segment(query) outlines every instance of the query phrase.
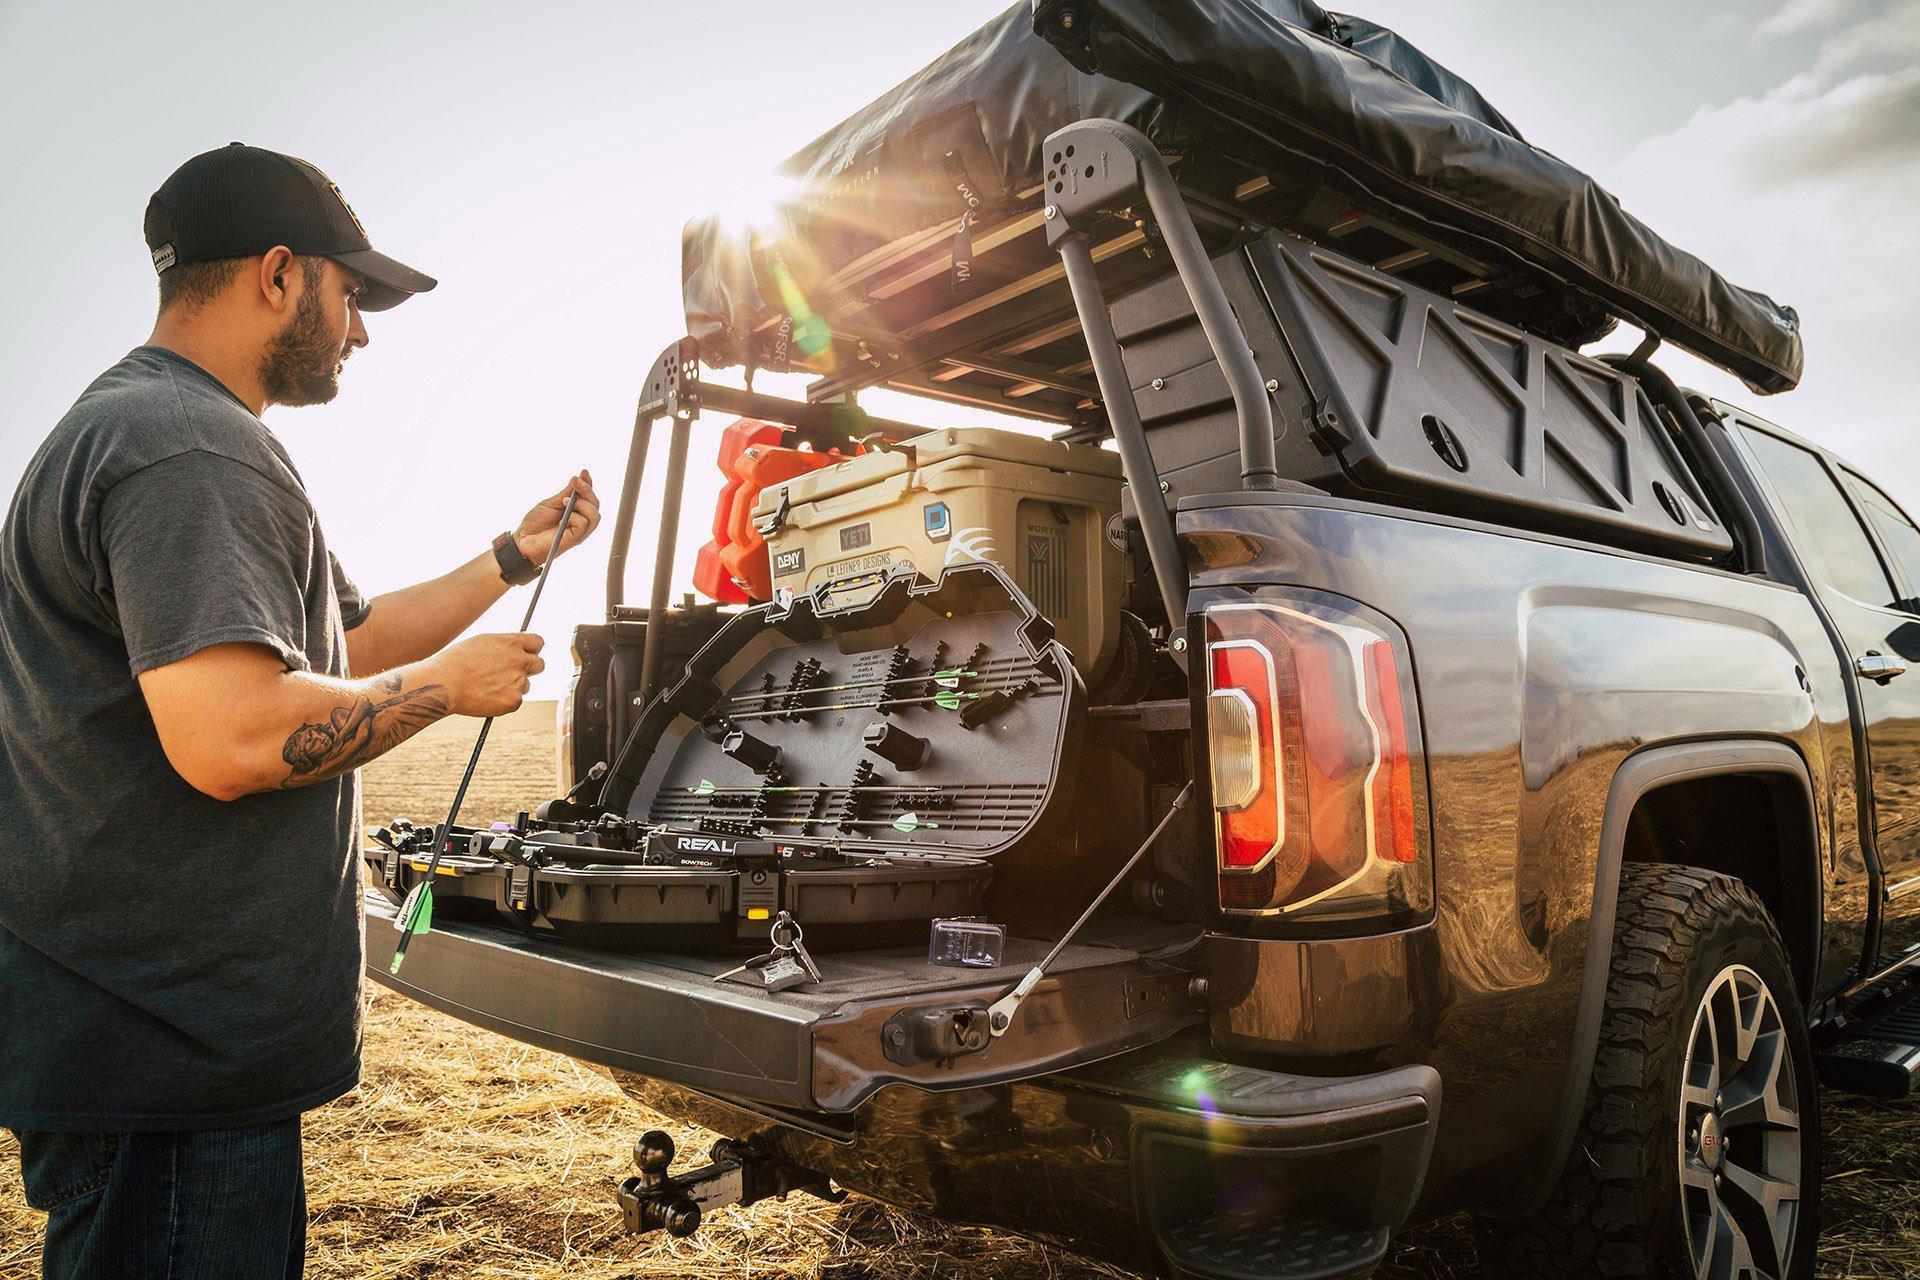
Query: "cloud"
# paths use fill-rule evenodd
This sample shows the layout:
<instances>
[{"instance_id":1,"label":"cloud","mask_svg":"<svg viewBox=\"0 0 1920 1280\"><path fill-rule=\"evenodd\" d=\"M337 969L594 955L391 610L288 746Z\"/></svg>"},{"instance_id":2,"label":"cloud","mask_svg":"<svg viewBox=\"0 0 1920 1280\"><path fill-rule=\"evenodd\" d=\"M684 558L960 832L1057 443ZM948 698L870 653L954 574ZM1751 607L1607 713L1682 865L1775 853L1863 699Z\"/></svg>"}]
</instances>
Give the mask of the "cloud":
<instances>
[{"instance_id":1,"label":"cloud","mask_svg":"<svg viewBox=\"0 0 1920 1280\"><path fill-rule=\"evenodd\" d=\"M1829 24L1837 19L1853 4L1853 0L1788 0L1756 26L1755 37L1771 37L1787 35Z\"/></svg>"},{"instance_id":2,"label":"cloud","mask_svg":"<svg viewBox=\"0 0 1920 1280\"><path fill-rule=\"evenodd\" d=\"M1608 178L1628 209L1741 284L1767 292L1807 314L1810 344L1818 327L1809 305L1810 299L1827 299L1855 314L1882 302L1910 309L1920 265L1920 241L1912 211L1920 205L1920 137L1911 127L1889 128L1886 115L1896 103L1920 104L1920 74L1896 84L1855 85L1834 94L1781 93L1701 113L1679 130L1640 147Z\"/></svg>"},{"instance_id":3,"label":"cloud","mask_svg":"<svg viewBox=\"0 0 1920 1280\"><path fill-rule=\"evenodd\" d=\"M1920 68L1909 68L1897 73L1859 75L1822 89L1802 78L1763 98L1740 101L1721 111L1718 126L1738 138L1741 164L1753 185L1824 181L1852 173L1881 178L1896 177L1920 161Z\"/></svg>"},{"instance_id":4,"label":"cloud","mask_svg":"<svg viewBox=\"0 0 1920 1280\"><path fill-rule=\"evenodd\" d=\"M1671 184L1721 193L1716 216L1738 215L1719 229L1736 235L1755 256L1768 256L1764 246L1823 237L1847 243L1847 230L1870 224L1899 256L1920 258L1920 234L1909 225L1920 194L1920 50L1920 0L1900 0L1863 11L1856 0L1788 0L1760 25L1780 29L1832 22L1825 38L1810 54L1808 67L1771 88L1719 105L1702 107L1677 130L1645 141L1625 159L1622 185L1642 191L1641 203L1678 207Z\"/></svg>"},{"instance_id":5,"label":"cloud","mask_svg":"<svg viewBox=\"0 0 1920 1280\"><path fill-rule=\"evenodd\" d=\"M1909 360L1896 349L1920 289L1920 90L1920 0L1870 5L1842 0L1788 0L1760 25L1768 33L1810 34L1797 73L1733 101L1701 108L1679 128L1644 142L1603 176L1627 206L1662 234L1698 254L1739 284L1764 291L1801 312L1808 364L1802 388L1779 401L1755 406L1772 418L1855 457L1875 459L1874 474L1905 501L1920 496L1920 442L1907 385ZM1753 403L1730 380L1698 368L1674 372L1728 398Z\"/></svg>"},{"instance_id":6,"label":"cloud","mask_svg":"<svg viewBox=\"0 0 1920 1280\"><path fill-rule=\"evenodd\" d=\"M1894 0L1891 4L1871 6L1868 12L1858 13L1852 20L1828 25L1825 38L1820 44L1811 71L1815 77L1828 82L1866 70L1903 68L1920 52L1920 0Z\"/></svg>"}]
</instances>

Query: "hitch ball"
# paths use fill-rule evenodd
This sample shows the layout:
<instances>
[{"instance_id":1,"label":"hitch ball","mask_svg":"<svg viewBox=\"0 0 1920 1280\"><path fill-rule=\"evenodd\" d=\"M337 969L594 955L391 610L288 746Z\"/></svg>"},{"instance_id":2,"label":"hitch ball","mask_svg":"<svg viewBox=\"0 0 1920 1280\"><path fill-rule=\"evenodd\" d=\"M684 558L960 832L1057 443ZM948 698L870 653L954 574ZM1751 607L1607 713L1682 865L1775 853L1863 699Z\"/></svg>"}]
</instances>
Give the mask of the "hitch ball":
<instances>
[{"instance_id":1,"label":"hitch ball","mask_svg":"<svg viewBox=\"0 0 1920 1280\"><path fill-rule=\"evenodd\" d=\"M640 1172L642 1186L655 1187L664 1182L675 1155L675 1145L669 1134L659 1130L649 1130L636 1141L634 1148L634 1161Z\"/></svg>"}]
</instances>

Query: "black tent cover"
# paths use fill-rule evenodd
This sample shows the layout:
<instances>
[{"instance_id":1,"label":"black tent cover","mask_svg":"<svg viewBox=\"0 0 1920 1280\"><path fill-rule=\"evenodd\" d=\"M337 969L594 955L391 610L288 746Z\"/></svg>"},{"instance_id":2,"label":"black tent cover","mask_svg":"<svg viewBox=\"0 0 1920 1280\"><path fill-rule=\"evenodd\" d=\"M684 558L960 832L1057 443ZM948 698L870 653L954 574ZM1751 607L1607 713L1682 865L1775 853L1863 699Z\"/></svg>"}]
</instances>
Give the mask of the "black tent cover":
<instances>
[{"instance_id":1,"label":"black tent cover","mask_svg":"<svg viewBox=\"0 0 1920 1280\"><path fill-rule=\"evenodd\" d=\"M776 232L746 237L714 218L689 224L683 246L684 299L690 328L711 363L807 364L806 306L794 300L862 255L934 227L956 228L963 214L1033 204L1045 136L1082 118L1111 117L1138 127L1173 157L1227 155L1264 172L1311 176L1483 262L1578 297L1734 373L1759 393L1789 390L1800 378L1803 354L1796 313L1762 294L1736 286L1632 216L1591 177L1528 142L1474 88L1385 27L1300 0L1034 0L1014 7L788 160L801 194L781 208Z\"/></svg>"}]
</instances>

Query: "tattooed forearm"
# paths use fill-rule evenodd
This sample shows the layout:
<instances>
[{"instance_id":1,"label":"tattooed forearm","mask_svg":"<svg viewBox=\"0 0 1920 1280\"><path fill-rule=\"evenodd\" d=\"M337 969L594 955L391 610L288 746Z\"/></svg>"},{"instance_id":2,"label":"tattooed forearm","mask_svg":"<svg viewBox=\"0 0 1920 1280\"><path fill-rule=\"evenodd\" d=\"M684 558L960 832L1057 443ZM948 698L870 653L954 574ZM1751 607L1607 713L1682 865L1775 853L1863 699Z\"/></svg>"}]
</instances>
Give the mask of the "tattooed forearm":
<instances>
[{"instance_id":1,"label":"tattooed forearm","mask_svg":"<svg viewBox=\"0 0 1920 1280\"><path fill-rule=\"evenodd\" d=\"M423 684L407 690L401 677L396 674L371 681L372 695L358 693L348 704L336 707L326 721L304 723L287 738L281 754L291 770L281 788L296 788L340 775L381 755L448 714L450 706L441 684Z\"/></svg>"}]
</instances>

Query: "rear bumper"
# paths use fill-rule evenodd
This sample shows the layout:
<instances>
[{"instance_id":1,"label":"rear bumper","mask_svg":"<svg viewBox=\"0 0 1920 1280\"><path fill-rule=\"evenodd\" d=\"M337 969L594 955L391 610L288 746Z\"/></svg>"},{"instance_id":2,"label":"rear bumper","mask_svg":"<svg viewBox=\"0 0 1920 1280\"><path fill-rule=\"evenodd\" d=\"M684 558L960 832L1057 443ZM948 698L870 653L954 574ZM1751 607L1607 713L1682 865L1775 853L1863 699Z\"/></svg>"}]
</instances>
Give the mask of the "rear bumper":
<instances>
[{"instance_id":1,"label":"rear bumper","mask_svg":"<svg viewBox=\"0 0 1920 1280\"><path fill-rule=\"evenodd\" d=\"M957 1222L977 1223L1047 1239L1138 1268L1153 1258L1171 1275L1220 1274L1194 1262L1192 1244L1212 1224L1250 1213L1304 1234L1332 1229L1377 1240L1404 1223L1425 1181L1441 1099L1440 1077L1424 1065L1342 1080L1310 1078L1210 1061L1175 1041L1097 1064L994 1088L938 1094L916 1089L885 1088L850 1114L825 1125L812 1117L779 1114L618 1071L615 1076L630 1095L652 1109L746 1141L822 1173L863 1194Z\"/></svg>"}]
</instances>

